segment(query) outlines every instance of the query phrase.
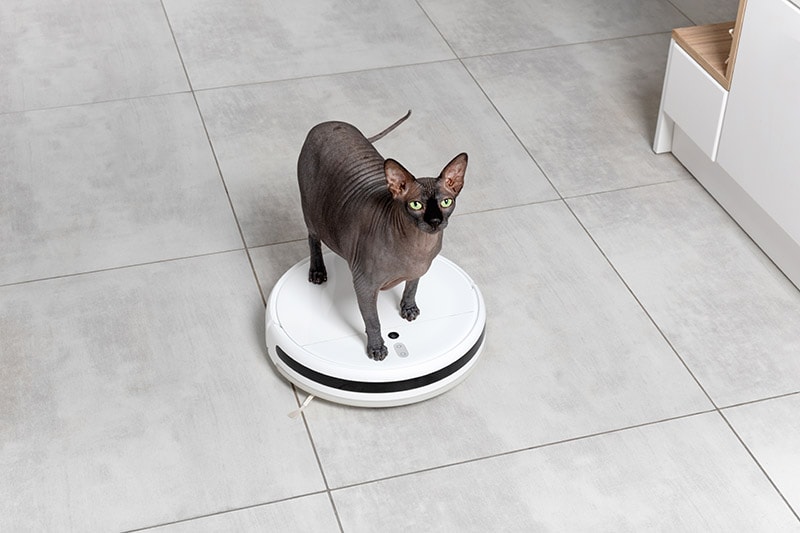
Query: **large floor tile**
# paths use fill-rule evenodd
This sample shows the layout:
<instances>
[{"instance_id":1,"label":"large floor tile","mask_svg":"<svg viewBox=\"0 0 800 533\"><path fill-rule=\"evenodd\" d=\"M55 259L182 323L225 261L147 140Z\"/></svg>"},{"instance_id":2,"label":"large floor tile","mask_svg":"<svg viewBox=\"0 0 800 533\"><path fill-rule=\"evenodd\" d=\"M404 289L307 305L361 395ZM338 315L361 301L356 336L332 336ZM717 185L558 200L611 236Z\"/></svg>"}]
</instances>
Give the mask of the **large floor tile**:
<instances>
[{"instance_id":1,"label":"large floor tile","mask_svg":"<svg viewBox=\"0 0 800 533\"><path fill-rule=\"evenodd\" d=\"M738 6L741 0L670 0L670 2L678 8L683 13L690 18L693 24L709 24L735 20L737 16Z\"/></svg>"},{"instance_id":2,"label":"large floor tile","mask_svg":"<svg viewBox=\"0 0 800 533\"><path fill-rule=\"evenodd\" d=\"M727 215L693 179L668 184L573 199L569 203L588 230L717 404L723 406L800 390L800 334L800 293L777 269Z\"/></svg>"},{"instance_id":3,"label":"large floor tile","mask_svg":"<svg viewBox=\"0 0 800 533\"><path fill-rule=\"evenodd\" d=\"M511 0L499 5L489 0L421 0L421 4L459 56L463 57L527 49L668 31L675 27L689 25L689 21L668 2L659 0L614 0L603 2L588 0L564 0L557 2L533 2L525 0Z\"/></svg>"},{"instance_id":4,"label":"large floor tile","mask_svg":"<svg viewBox=\"0 0 800 533\"><path fill-rule=\"evenodd\" d=\"M312 404L305 413L328 480L335 487L399 474L707 409L710 403L563 204L556 202L454 217L446 231L444 256L458 263L479 285L486 301L487 335L484 351L472 375L462 384L438 398L407 407L378 410L348 408L324 402ZM420 295L425 291L425 277L420 282Z\"/></svg>"},{"instance_id":5,"label":"large floor tile","mask_svg":"<svg viewBox=\"0 0 800 533\"><path fill-rule=\"evenodd\" d=\"M430 530L443 531L596 531L619 532L663 531L713 531L784 532L800 530L800 525L732 433L717 414L708 414L448 468L368 484L334 492L334 498L345 532ZM404 453L399 449L384 450L387 454Z\"/></svg>"},{"instance_id":6,"label":"large floor tile","mask_svg":"<svg viewBox=\"0 0 800 533\"><path fill-rule=\"evenodd\" d=\"M457 61L200 92L197 96L217 155L248 244L254 246L305 238L306 232L301 212L296 174L297 158L307 133L315 124L328 120L341 120L352 123L368 136L378 133L412 108L412 116L388 136L376 142L376 147L384 156L398 159L416 176L436 176L453 157L465 150L470 156L465 187L458 200L457 213L463 213L551 199L558 196L470 76Z\"/></svg>"},{"instance_id":7,"label":"large floor tile","mask_svg":"<svg viewBox=\"0 0 800 533\"><path fill-rule=\"evenodd\" d=\"M727 409L723 412L737 432L796 512L800 513L800 462L797 457L800 446L800 395L791 396Z\"/></svg>"},{"instance_id":8,"label":"large floor tile","mask_svg":"<svg viewBox=\"0 0 800 533\"><path fill-rule=\"evenodd\" d=\"M193 87L197 89L317 75L448 59L454 57L446 43L416 3L412 0L374 2L367 0L334 3L321 0L298 2L243 0L164 0L165 5Z\"/></svg>"},{"instance_id":9,"label":"large floor tile","mask_svg":"<svg viewBox=\"0 0 800 533\"><path fill-rule=\"evenodd\" d=\"M0 500L4 501L0 521L2 531L118 531L165 523L324 490L324 484L303 424L285 416L296 404L292 389L272 372L264 351L263 307L246 255L242 251L29 283L0 288L0 337L3 343L0 370Z\"/></svg>"},{"instance_id":10,"label":"large floor tile","mask_svg":"<svg viewBox=\"0 0 800 533\"><path fill-rule=\"evenodd\" d=\"M241 248L242 242L192 96L183 94L22 113L0 115L0 238L0 284L205 253Z\"/></svg>"},{"instance_id":11,"label":"large floor tile","mask_svg":"<svg viewBox=\"0 0 800 533\"><path fill-rule=\"evenodd\" d=\"M159 0L83 0L79 2L7 0L0 3L0 93L0 112L19 111L115 99L154 95L188 90L188 83L171 32Z\"/></svg>"},{"instance_id":12,"label":"large floor tile","mask_svg":"<svg viewBox=\"0 0 800 533\"><path fill-rule=\"evenodd\" d=\"M154 533L202 533L275 531L280 532L339 533L340 531L328 494L314 495L268 505L231 512L145 530Z\"/></svg>"},{"instance_id":13,"label":"large floor tile","mask_svg":"<svg viewBox=\"0 0 800 533\"><path fill-rule=\"evenodd\" d=\"M669 39L667 34L471 59L464 62L563 197L641 185L687 177L688 173L670 154L655 155L651 148L661 93Z\"/></svg>"},{"instance_id":14,"label":"large floor tile","mask_svg":"<svg viewBox=\"0 0 800 533\"><path fill-rule=\"evenodd\" d=\"M255 248L250 250L252 260L264 297L267 299L272 289L282 275L290 268L300 261L309 258L309 247L306 239L297 241Z\"/></svg>"}]
</instances>

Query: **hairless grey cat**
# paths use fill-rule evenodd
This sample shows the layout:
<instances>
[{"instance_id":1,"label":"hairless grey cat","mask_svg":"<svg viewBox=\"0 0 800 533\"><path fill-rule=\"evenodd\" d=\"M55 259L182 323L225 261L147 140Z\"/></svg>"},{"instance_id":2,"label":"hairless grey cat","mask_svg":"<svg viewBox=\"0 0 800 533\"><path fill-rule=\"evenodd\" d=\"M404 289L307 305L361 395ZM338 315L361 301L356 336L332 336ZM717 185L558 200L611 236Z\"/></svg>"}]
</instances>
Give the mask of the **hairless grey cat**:
<instances>
[{"instance_id":1,"label":"hairless grey cat","mask_svg":"<svg viewBox=\"0 0 800 533\"><path fill-rule=\"evenodd\" d=\"M351 270L359 308L366 327L368 356L379 362L389 354L382 337L377 308L378 291L406 282L400 304L400 315L411 322L420 314L415 299L419 278L426 273L442 246L442 232L455 206L455 199L462 189L468 154L461 153L448 163L437 178L416 178L395 160L383 158L372 144L409 118L410 112L376 136L367 138L352 125L342 122L324 122L311 129L302 148L298 162L298 180L304 217L307 226L310 251L309 282L317 284L325 283L327 276L321 249L321 242L346 260Z\"/></svg>"}]
</instances>

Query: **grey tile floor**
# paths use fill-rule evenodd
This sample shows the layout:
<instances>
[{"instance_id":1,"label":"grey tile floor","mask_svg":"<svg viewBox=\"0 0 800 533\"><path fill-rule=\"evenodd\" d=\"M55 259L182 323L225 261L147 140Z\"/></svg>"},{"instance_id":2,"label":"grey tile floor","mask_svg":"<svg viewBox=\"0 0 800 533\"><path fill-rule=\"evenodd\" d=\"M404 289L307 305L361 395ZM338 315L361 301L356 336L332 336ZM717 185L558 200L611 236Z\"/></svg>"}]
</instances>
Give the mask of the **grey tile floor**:
<instances>
[{"instance_id":1,"label":"grey tile floor","mask_svg":"<svg viewBox=\"0 0 800 533\"><path fill-rule=\"evenodd\" d=\"M0 531L368 531L800 531L800 294L670 154L656 156L650 151L671 27L734 19L736 0L413 1L124 0L8 1L0 4ZM266 357L263 334L264 298L281 273L307 254L293 167L306 131L317 122L340 118L374 134L411 108L413 118L376 146L420 175L435 173L460 150L471 154L466 183L442 253L467 270L483 289L488 313L488 341L480 364L466 383L435 399L403 408L364 410L315 401L299 420L285 416L305 397L277 376Z\"/></svg>"}]
</instances>

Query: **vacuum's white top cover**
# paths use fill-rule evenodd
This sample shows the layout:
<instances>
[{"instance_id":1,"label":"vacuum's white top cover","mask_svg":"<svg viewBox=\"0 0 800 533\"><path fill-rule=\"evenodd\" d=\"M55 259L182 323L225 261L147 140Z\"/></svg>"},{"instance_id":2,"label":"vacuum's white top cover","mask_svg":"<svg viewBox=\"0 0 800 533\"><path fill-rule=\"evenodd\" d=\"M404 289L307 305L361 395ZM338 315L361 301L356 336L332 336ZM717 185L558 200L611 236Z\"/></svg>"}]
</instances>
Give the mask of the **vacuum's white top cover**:
<instances>
[{"instance_id":1,"label":"vacuum's white top cover","mask_svg":"<svg viewBox=\"0 0 800 533\"><path fill-rule=\"evenodd\" d=\"M410 379L436 372L461 357L475 346L483 333L485 316L481 294L467 274L452 262L440 256L434 260L429 270L420 280L416 298L421 313L416 320L409 322L398 315L404 283L378 294L378 310L382 332L389 354L384 361L372 361L366 354L366 338L363 321L358 308L349 267L343 259L331 252L324 255L328 276L327 282L319 286L308 282L308 260L299 263L285 273L271 292L267 308L267 323L280 332L277 345L299 363L322 374L355 381L386 382Z\"/></svg>"}]
</instances>

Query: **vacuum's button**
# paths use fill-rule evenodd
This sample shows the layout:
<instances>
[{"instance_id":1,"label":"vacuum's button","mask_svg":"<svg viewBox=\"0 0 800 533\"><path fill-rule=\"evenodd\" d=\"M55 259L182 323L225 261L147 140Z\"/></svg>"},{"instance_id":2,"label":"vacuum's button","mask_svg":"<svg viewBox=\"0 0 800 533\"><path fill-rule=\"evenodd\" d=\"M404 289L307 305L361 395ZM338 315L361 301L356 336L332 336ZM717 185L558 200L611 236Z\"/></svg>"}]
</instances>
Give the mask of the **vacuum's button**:
<instances>
[{"instance_id":1,"label":"vacuum's button","mask_svg":"<svg viewBox=\"0 0 800 533\"><path fill-rule=\"evenodd\" d=\"M409 353L407 349L403 343L395 343L394 346L395 351L398 356L402 358L405 358L409 356Z\"/></svg>"}]
</instances>

